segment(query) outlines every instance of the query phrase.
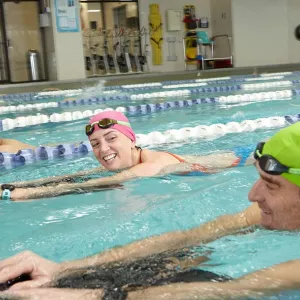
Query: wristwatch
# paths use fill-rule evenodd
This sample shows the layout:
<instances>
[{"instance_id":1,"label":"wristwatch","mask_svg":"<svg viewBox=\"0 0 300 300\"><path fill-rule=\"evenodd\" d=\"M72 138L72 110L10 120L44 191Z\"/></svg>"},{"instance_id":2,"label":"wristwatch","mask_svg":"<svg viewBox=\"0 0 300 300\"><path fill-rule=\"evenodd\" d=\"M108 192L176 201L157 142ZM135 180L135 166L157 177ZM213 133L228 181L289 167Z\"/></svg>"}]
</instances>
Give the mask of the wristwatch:
<instances>
[{"instance_id":1,"label":"wristwatch","mask_svg":"<svg viewBox=\"0 0 300 300\"><path fill-rule=\"evenodd\" d=\"M3 184L1 185L2 193L2 200L10 200L11 190L12 192L15 188L15 186L10 184Z\"/></svg>"}]
</instances>

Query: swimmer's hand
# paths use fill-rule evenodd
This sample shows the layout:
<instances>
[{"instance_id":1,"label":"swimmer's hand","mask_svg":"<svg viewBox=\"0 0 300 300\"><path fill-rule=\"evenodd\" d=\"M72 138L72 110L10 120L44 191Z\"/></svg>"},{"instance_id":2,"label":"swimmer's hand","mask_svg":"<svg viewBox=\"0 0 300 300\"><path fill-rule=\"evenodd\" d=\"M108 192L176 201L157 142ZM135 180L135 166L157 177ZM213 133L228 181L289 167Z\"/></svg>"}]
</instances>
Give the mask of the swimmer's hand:
<instances>
[{"instance_id":1,"label":"swimmer's hand","mask_svg":"<svg viewBox=\"0 0 300 300\"><path fill-rule=\"evenodd\" d=\"M14 256L4 260L0 261L0 283L5 283L14 279L24 274L28 274L30 276L31 280L16 283L9 288L9 290L17 290L45 286L52 281L55 276L62 271L60 264L58 264L43 258L30 251L24 251Z\"/></svg>"}]
</instances>

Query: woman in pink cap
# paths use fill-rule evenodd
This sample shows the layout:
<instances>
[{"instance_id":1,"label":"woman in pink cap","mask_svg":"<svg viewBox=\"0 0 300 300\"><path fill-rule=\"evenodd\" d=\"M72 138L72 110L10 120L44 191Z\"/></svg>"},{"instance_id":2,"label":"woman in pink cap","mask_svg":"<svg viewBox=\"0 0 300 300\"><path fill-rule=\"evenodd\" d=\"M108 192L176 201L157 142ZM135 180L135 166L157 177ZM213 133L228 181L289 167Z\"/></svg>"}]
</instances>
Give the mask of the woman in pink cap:
<instances>
[{"instance_id":1,"label":"woman in pink cap","mask_svg":"<svg viewBox=\"0 0 300 300\"><path fill-rule=\"evenodd\" d=\"M94 169L73 174L42 179L31 181L14 183L14 185L2 185L1 188L9 194L8 197L13 200L20 200L50 197L76 192L83 192L120 184L125 181L140 177L144 177L167 174L168 173L177 173L206 172L214 172L213 168L229 167L236 165L236 157L230 154L227 160L226 155L222 154L222 158L216 162L209 156L195 156L185 159L172 153L155 151L140 148L136 146L136 136L126 116L120 112L114 111L107 111L98 114L92 117L86 127L86 133L93 149L94 155L102 166ZM105 169L111 171L122 171L112 176L89 180L85 182L75 183L72 182L74 178L86 175L99 173ZM25 146L15 141L16 151L21 149ZM58 183L55 188L44 185ZM209 170L202 165L211 167Z\"/></svg>"},{"instance_id":2,"label":"woman in pink cap","mask_svg":"<svg viewBox=\"0 0 300 300\"><path fill-rule=\"evenodd\" d=\"M102 166L111 171L115 171L129 169L137 176L152 176L158 174L163 166L175 164L182 161L181 158L164 152L160 152L143 149L136 146L136 136L126 116L120 112L114 111L108 111L96 115L92 117L89 123L86 127L86 133L92 146L95 157L100 162Z\"/></svg>"}]
</instances>

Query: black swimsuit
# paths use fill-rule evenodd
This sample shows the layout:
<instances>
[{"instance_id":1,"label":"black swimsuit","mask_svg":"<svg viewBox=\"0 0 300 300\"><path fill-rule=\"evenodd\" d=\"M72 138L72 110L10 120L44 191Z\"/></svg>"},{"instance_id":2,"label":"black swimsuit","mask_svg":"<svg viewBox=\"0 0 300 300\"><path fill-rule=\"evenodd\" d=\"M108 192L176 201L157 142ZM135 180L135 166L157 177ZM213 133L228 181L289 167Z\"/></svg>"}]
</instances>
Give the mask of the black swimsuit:
<instances>
[{"instance_id":1,"label":"black swimsuit","mask_svg":"<svg viewBox=\"0 0 300 300\"><path fill-rule=\"evenodd\" d=\"M185 248L181 250L164 252L157 254L153 254L149 256L131 261L125 261L115 262L74 270L61 275L51 286L56 288L95 289L103 288L106 292L106 297L103 299L125 299L128 292L153 286L158 286L181 282L188 283L194 282L215 281L221 282L230 280L231 278L200 269L192 261L202 256L199 252L195 251L196 247L193 248ZM193 267L188 266L191 261ZM181 269L178 263L184 267Z\"/></svg>"}]
</instances>

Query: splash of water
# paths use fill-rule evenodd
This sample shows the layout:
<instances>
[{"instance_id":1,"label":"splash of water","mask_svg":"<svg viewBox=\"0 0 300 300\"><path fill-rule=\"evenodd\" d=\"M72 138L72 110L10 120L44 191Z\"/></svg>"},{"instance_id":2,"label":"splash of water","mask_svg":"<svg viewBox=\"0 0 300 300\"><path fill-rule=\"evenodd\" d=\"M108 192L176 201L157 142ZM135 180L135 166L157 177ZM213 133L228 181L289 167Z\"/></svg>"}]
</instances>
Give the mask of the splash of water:
<instances>
[{"instance_id":1,"label":"splash of water","mask_svg":"<svg viewBox=\"0 0 300 300\"><path fill-rule=\"evenodd\" d=\"M231 118L233 119L237 119L240 118L245 117L245 114L241 111L236 112L235 114L233 114Z\"/></svg>"},{"instance_id":2,"label":"splash of water","mask_svg":"<svg viewBox=\"0 0 300 300\"><path fill-rule=\"evenodd\" d=\"M66 95L63 101L66 101L83 99L100 96L113 94L118 92L118 96L122 94L120 90L116 89L112 90L105 90L105 87L106 81L102 79L100 80L99 80L97 84L93 86L88 86L84 87L76 92L77 93L72 92L72 93Z\"/></svg>"}]
</instances>

